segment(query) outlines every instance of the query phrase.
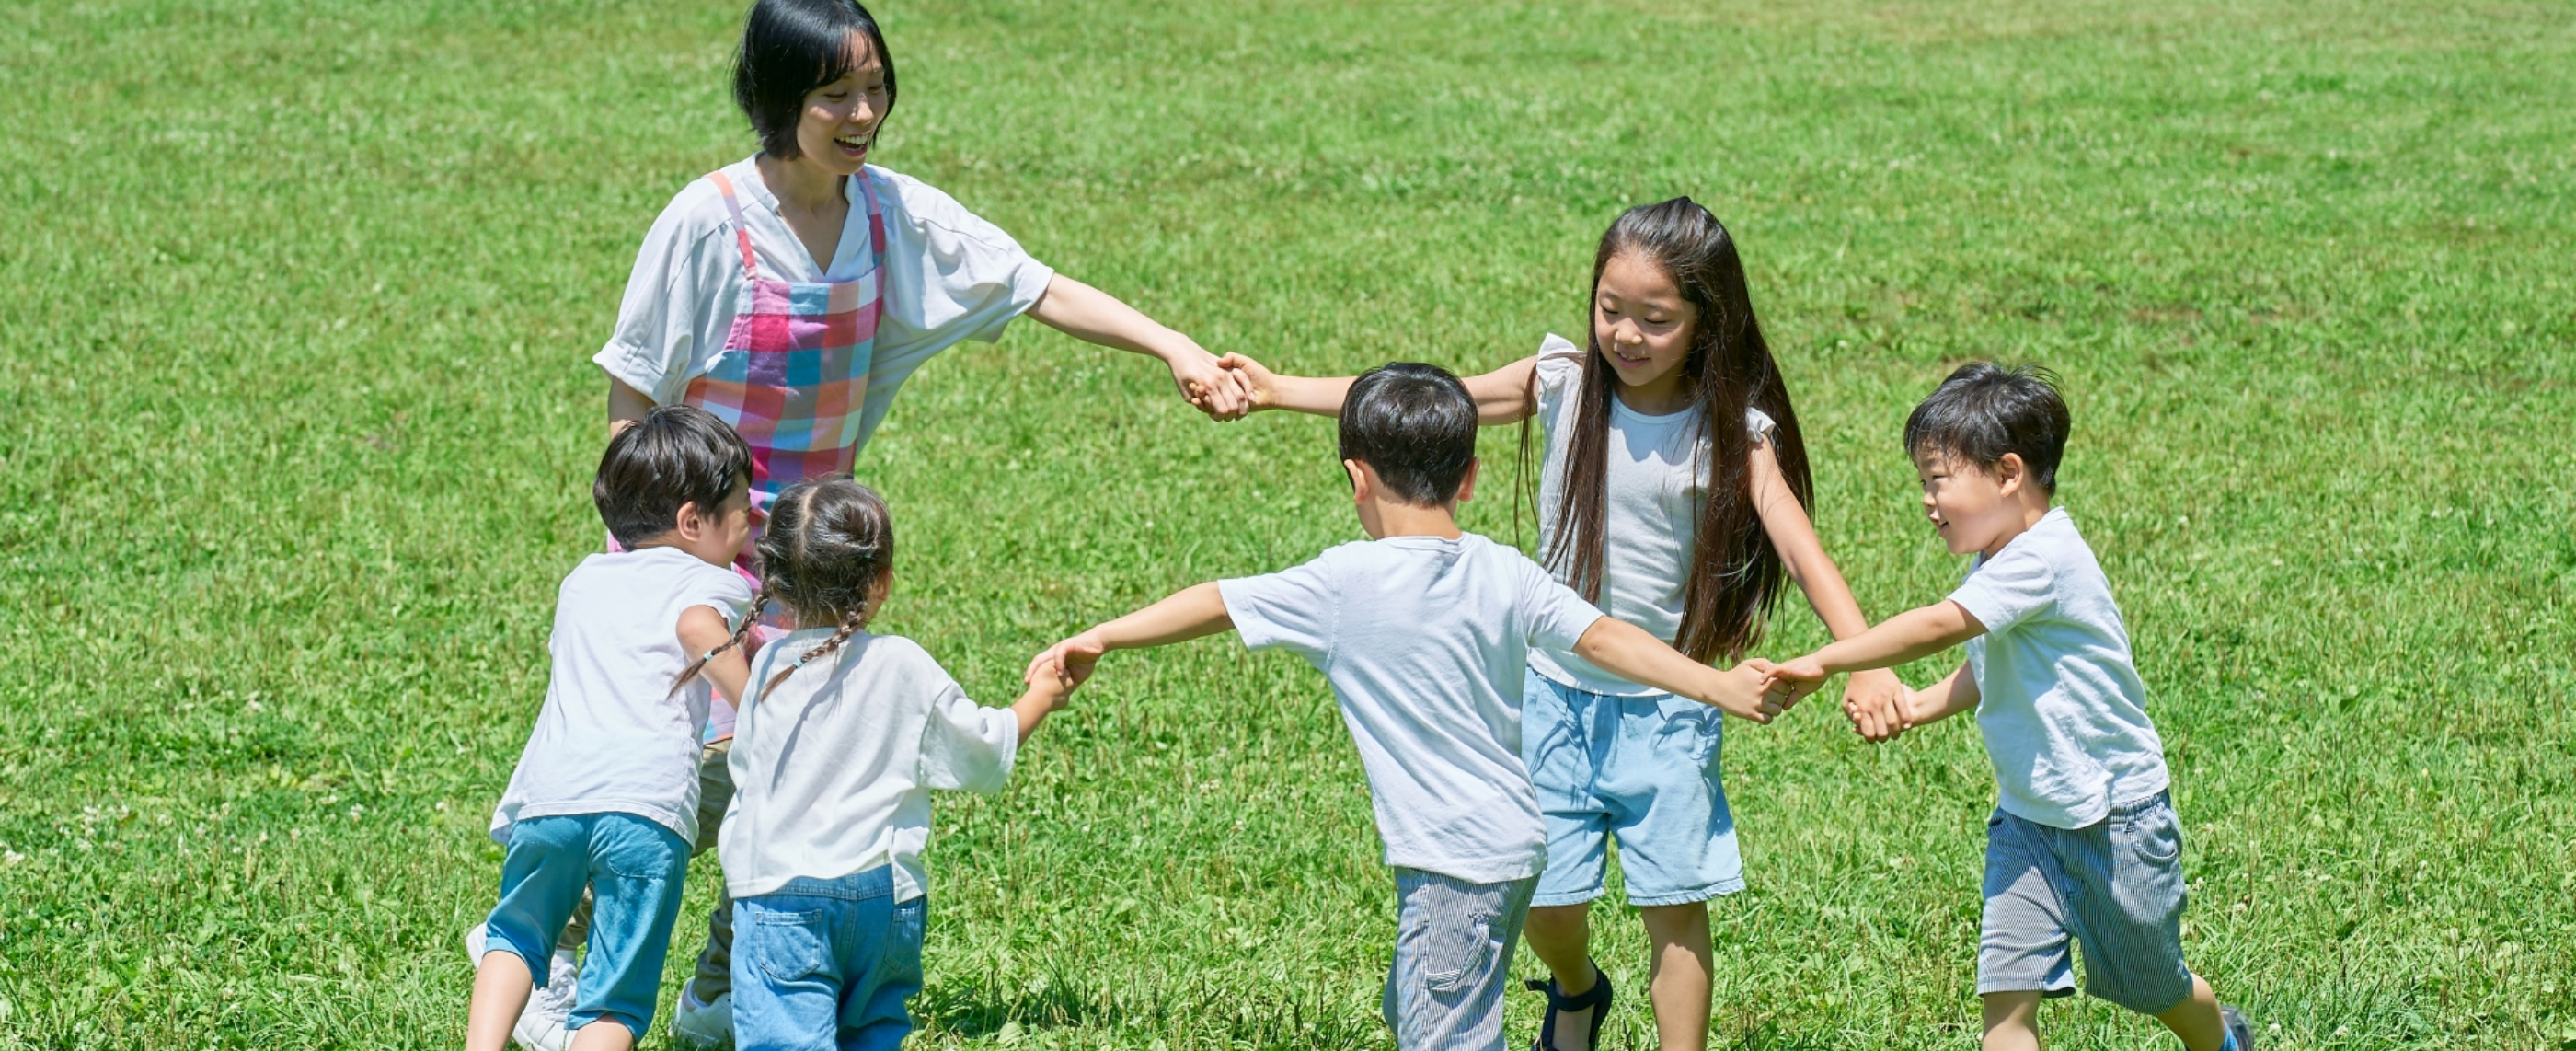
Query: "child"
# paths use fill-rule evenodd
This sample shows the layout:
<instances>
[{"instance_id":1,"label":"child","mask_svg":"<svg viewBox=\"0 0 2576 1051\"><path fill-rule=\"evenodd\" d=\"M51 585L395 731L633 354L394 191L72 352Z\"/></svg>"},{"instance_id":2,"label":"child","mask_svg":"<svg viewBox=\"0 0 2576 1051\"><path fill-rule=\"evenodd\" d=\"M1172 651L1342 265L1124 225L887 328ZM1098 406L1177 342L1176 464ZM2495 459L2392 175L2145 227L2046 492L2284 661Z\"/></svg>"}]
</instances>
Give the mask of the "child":
<instances>
[{"instance_id":1,"label":"child","mask_svg":"<svg viewBox=\"0 0 2576 1051\"><path fill-rule=\"evenodd\" d=\"M1909 416L1903 439L1922 483L1924 509L1951 552L1979 554L1965 582L1942 603L1914 610L1771 671L1777 681L1814 682L1838 671L1893 667L1964 643L1968 662L1944 680L1910 697L1910 720L1921 725L1974 709L1996 777L2001 804L1987 824L1985 900L1978 966L1986 1051L2029 1051L2039 1046L2035 1012L2041 998L2072 994L2069 941L2082 942L2087 992L2164 1021L2191 1051L2251 1051L2251 1031L2235 1008L2220 1006L2210 985L2184 968L2179 937L2186 890L2180 868L2181 826L2168 797L2169 776L2120 615L2098 561L2064 509L2051 507L2056 473L2069 431L2069 412L2045 370L1972 363L1957 370Z\"/></svg>"},{"instance_id":2,"label":"child","mask_svg":"<svg viewBox=\"0 0 2576 1051\"><path fill-rule=\"evenodd\" d=\"M1401 1049L1502 1048L1501 996L1515 942L1547 855L1547 835L1523 760L1521 708L1528 656L1537 646L1574 654L1613 673L1763 723L1778 712L1750 666L1722 673L1683 656L1645 632L1605 616L1514 549L1459 530L1453 511L1473 493L1477 405L1464 385L1436 366L1398 363L1372 370L1350 383L1340 416L1340 453L1369 542L1337 546L1307 564L1272 575L1203 584L1058 644L1031 667L1034 677L1052 660L1079 681L1106 650L1159 645L1233 628L1249 648L1289 647L1326 673L1361 756L1399 902L1397 939L1382 1006Z\"/></svg>"},{"instance_id":3,"label":"child","mask_svg":"<svg viewBox=\"0 0 2576 1051\"><path fill-rule=\"evenodd\" d=\"M775 495L793 482L847 473L909 377L932 357L964 340L994 341L1022 313L1081 340L1158 358L1194 405L1222 420L1244 411L1236 381L1200 346L1111 296L1036 262L1013 238L932 186L868 163L898 93L894 60L872 14L855 0L761 0L748 13L734 69L733 98L761 140L758 152L682 188L655 220L638 253L611 337L592 359L606 374L611 431L659 404L704 407L738 428L754 449L754 533ZM673 1015L673 1035L686 1044L709 1047L726 1040L727 904L720 901L710 919L706 947ZM734 711L728 696L717 701L703 763L710 806L721 814ZM756 550L747 545L737 565L747 580L757 581ZM767 624L751 646L786 626Z\"/></svg>"},{"instance_id":4,"label":"child","mask_svg":"<svg viewBox=\"0 0 2576 1051\"><path fill-rule=\"evenodd\" d=\"M734 792L719 850L734 910L732 1023L741 1049L837 1048L895 1050L911 1027L904 1000L919 991L927 877L919 859L929 835L932 788L993 792L1004 786L1019 746L1066 697L1072 684L1051 674L1032 677L1027 691L1010 710L978 707L917 643L864 630L892 590L894 537L887 510L876 493L848 479L801 483L780 495L760 544L765 597L783 603L805 627L764 648L752 664L751 681L763 683L739 715L730 762Z\"/></svg>"},{"instance_id":5,"label":"child","mask_svg":"<svg viewBox=\"0 0 2576 1051\"><path fill-rule=\"evenodd\" d=\"M744 659L726 645L753 596L728 566L749 532L751 450L727 425L704 411L676 406L656 409L611 440L594 480L594 503L623 551L588 556L562 583L549 648L553 667L543 709L492 820L491 835L506 846L499 901L481 931L468 1029L468 1051L502 1051L535 985L551 985L550 952L587 886L597 901L568 1021L576 1051L630 1048L649 1026L697 821L699 740L709 714L709 682L737 696L745 683Z\"/></svg>"},{"instance_id":6,"label":"child","mask_svg":"<svg viewBox=\"0 0 2576 1051\"><path fill-rule=\"evenodd\" d=\"M1526 459L1529 420L1545 424L1546 451L1538 504L1543 557L1560 582L1703 663L1740 655L1758 639L1785 581L1796 582L1835 638L1857 635L1868 623L1815 534L1805 507L1812 491L1798 420L1754 314L1736 244L1709 210L1684 198L1628 209L1601 238L1590 291L1588 348L1550 334L1535 355L1466 381L1485 424L1522 423ZM1721 725L1702 707L1602 669L1558 647L1531 650L1521 744L1549 830L1549 858L1525 933L1553 980L1531 984L1550 1000L1538 1051L1589 1051L1607 1015L1612 985L1589 955L1588 903L1603 894L1606 841L1617 839L1627 892L1648 934L1655 1023L1663 1048L1702 1048L1711 1013L1712 953L1707 901L1746 885L1721 776ZM1224 360L1246 374L1256 407L1335 413L1346 381L1277 376L1234 354ZM1901 683L1889 672L1853 676L1845 707L1873 739L1897 733Z\"/></svg>"}]
</instances>

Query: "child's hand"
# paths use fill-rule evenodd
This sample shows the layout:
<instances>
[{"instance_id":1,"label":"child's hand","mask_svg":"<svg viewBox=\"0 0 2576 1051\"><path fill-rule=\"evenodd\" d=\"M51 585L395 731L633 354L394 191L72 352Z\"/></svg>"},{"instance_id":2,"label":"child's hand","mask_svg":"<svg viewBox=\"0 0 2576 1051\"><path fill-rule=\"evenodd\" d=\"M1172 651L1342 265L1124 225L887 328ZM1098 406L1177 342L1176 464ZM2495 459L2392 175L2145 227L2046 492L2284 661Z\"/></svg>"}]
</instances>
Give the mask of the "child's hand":
<instances>
[{"instance_id":1,"label":"child's hand","mask_svg":"<svg viewBox=\"0 0 2576 1051\"><path fill-rule=\"evenodd\" d=\"M1059 642L1034 657L1025 673L1026 680L1033 688L1041 677L1062 680L1068 692L1090 678L1106 648L1094 629Z\"/></svg>"},{"instance_id":2,"label":"child's hand","mask_svg":"<svg viewBox=\"0 0 2576 1051\"><path fill-rule=\"evenodd\" d=\"M1785 662L1762 662L1768 667L1765 677L1766 685L1784 682L1811 684L1821 684L1829 675L1815 658L1808 656Z\"/></svg>"},{"instance_id":3,"label":"child's hand","mask_svg":"<svg viewBox=\"0 0 2576 1051\"><path fill-rule=\"evenodd\" d=\"M1786 709L1758 661L1746 661L1729 670L1714 673L1718 678L1718 687L1711 691L1711 701L1727 714L1766 725Z\"/></svg>"},{"instance_id":4,"label":"child's hand","mask_svg":"<svg viewBox=\"0 0 2576 1051\"><path fill-rule=\"evenodd\" d=\"M1192 405L1216 421L1237 420L1251 410L1246 386L1238 373L1222 366L1219 359L1201 349L1191 353L1175 355L1169 362L1175 382Z\"/></svg>"},{"instance_id":5,"label":"child's hand","mask_svg":"<svg viewBox=\"0 0 2576 1051\"><path fill-rule=\"evenodd\" d=\"M1894 738L1911 727L1911 692L1891 671L1880 669L1853 673L1848 682L1843 704L1844 710L1853 723L1855 731L1871 742L1883 742Z\"/></svg>"},{"instance_id":6,"label":"child's hand","mask_svg":"<svg viewBox=\"0 0 2576 1051\"><path fill-rule=\"evenodd\" d=\"M1276 407L1277 387L1275 376L1265 367L1241 353L1230 353L1217 360L1218 364L1241 382L1247 401L1247 411L1259 411Z\"/></svg>"}]
</instances>

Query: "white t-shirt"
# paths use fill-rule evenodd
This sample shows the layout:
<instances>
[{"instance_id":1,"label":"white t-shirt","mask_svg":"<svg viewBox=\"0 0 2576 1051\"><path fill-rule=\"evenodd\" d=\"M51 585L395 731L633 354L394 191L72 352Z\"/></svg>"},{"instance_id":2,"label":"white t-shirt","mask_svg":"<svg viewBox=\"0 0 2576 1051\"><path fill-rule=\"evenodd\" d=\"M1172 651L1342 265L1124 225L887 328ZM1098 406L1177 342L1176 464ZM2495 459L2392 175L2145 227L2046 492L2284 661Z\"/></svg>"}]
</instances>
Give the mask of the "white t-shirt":
<instances>
[{"instance_id":1,"label":"white t-shirt","mask_svg":"<svg viewBox=\"0 0 2576 1051\"><path fill-rule=\"evenodd\" d=\"M1521 752L1520 711L1528 651L1537 645L1569 650L1601 614L1516 550L1470 533L1453 540L1414 535L1338 545L1306 564L1275 574L1219 582L1234 627L1249 648L1284 647L1301 654L1327 676L1360 754L1370 786L1386 863L1479 883L1505 882L1537 874L1544 865L1547 839Z\"/></svg>"},{"instance_id":2,"label":"white t-shirt","mask_svg":"<svg viewBox=\"0 0 2576 1051\"><path fill-rule=\"evenodd\" d=\"M1642 414L1613 398L1607 438L1608 461L1604 487L1605 535L1601 592L1603 612L1669 642L1678 636L1698 517L1707 489L1706 450L1691 410L1663 415ZM1537 356L1538 420L1547 433L1547 450L1538 502L1543 553L1551 550L1560 529L1558 514L1587 350L1553 333L1544 340ZM1611 696L1650 696L1663 691L1620 679L1570 653L1550 648L1532 653L1530 666L1554 683ZM1748 406L1745 423L1757 446L1777 430L1772 418Z\"/></svg>"},{"instance_id":3,"label":"white t-shirt","mask_svg":"<svg viewBox=\"0 0 2576 1051\"><path fill-rule=\"evenodd\" d=\"M736 789L720 833L719 855L730 894L738 898L773 892L797 876L830 879L893 864L897 901L926 894L928 877L919 859L927 843L932 813L930 789L994 792L1005 786L1019 743L1017 716L1007 708L985 708L974 703L926 651L909 639L859 632L832 655L817 658L739 714L728 766ZM790 633L764 647L752 662L751 691L831 635L832 628Z\"/></svg>"},{"instance_id":4,"label":"white t-shirt","mask_svg":"<svg viewBox=\"0 0 2576 1051\"><path fill-rule=\"evenodd\" d=\"M2057 507L1990 559L1981 559L1950 597L1986 627L1986 634L1966 643L1968 666L1980 692L1978 719L1998 784L2001 810L2039 824L2073 830L2101 821L2113 806L2151 797L2169 785L2160 738L2144 710L2145 690L2133 662L2125 627L2099 563L2065 511Z\"/></svg>"},{"instance_id":5,"label":"white t-shirt","mask_svg":"<svg viewBox=\"0 0 2576 1051\"><path fill-rule=\"evenodd\" d=\"M678 622L683 611L703 604L736 624L752 597L742 577L673 547L654 547L589 556L562 581L549 647L552 671L543 707L491 822L491 836L505 844L516 821L551 815L621 812L654 821L695 842L700 736L708 717L711 687L703 675L672 696L672 682L695 658L677 639Z\"/></svg>"},{"instance_id":6,"label":"white t-shirt","mask_svg":"<svg viewBox=\"0 0 2576 1051\"><path fill-rule=\"evenodd\" d=\"M1055 272L1030 257L1008 234L963 208L948 195L907 176L871 166L862 169L881 202L886 229L884 314L877 330L857 442L863 448L905 380L929 358L963 340L997 341L1006 325L1041 299ZM593 360L612 377L666 405L676 403L722 348L735 318L745 276L729 213L713 181L701 177L683 188L655 221L644 240L623 297L615 331ZM827 278L785 222L752 157L722 169L735 186L760 272L767 279L813 283ZM854 178L845 185L852 207L828 274L835 281L862 273L870 239L864 194Z\"/></svg>"}]
</instances>

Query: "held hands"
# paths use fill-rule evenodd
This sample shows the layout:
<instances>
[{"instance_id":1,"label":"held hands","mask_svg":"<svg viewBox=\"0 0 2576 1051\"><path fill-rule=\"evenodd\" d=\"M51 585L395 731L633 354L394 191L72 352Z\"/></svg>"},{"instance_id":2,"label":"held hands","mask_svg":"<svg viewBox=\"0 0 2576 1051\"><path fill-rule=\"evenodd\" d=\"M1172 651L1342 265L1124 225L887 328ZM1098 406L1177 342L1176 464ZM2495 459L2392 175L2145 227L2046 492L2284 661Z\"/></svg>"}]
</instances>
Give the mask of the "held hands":
<instances>
[{"instance_id":1,"label":"held hands","mask_svg":"<svg viewBox=\"0 0 2576 1051\"><path fill-rule=\"evenodd\" d=\"M1229 352L1216 362L1240 384L1247 402L1247 412L1270 409L1277 407L1277 385L1275 375L1256 361L1242 354Z\"/></svg>"},{"instance_id":2,"label":"held hands","mask_svg":"<svg viewBox=\"0 0 2576 1051\"><path fill-rule=\"evenodd\" d=\"M1880 743L1893 739L1912 727L1911 692L1891 670L1879 669L1852 673L1847 684L1842 708L1857 732L1869 742Z\"/></svg>"},{"instance_id":3,"label":"held hands","mask_svg":"<svg viewBox=\"0 0 2576 1051\"><path fill-rule=\"evenodd\" d=\"M1796 696L1785 687L1777 687L1767 679L1767 662L1752 658L1722 672L1711 669L1717 680L1717 688L1711 690L1707 700L1727 714L1761 724L1767 724L1795 703Z\"/></svg>"},{"instance_id":4,"label":"held hands","mask_svg":"<svg viewBox=\"0 0 2576 1051\"><path fill-rule=\"evenodd\" d=\"M1885 742L1912 727L1911 692L1892 672L1881 669L1854 673L1845 693L1844 710L1853 723L1855 732L1873 742ZM1830 673L1812 655L1785 662L1747 662L1765 664L1764 688L1769 691L1788 691L1789 702L1822 686Z\"/></svg>"},{"instance_id":5,"label":"held hands","mask_svg":"<svg viewBox=\"0 0 2576 1051\"><path fill-rule=\"evenodd\" d=\"M1030 688L1036 689L1049 682L1055 683L1068 695L1090 677L1106 648L1093 629L1062 641L1035 656L1024 673L1024 679Z\"/></svg>"},{"instance_id":6,"label":"held hands","mask_svg":"<svg viewBox=\"0 0 2576 1051\"><path fill-rule=\"evenodd\" d=\"M1189 351L1167 359L1175 382L1188 402L1213 419L1221 422L1239 419L1253 408L1242 373L1222 365L1220 359L1194 347Z\"/></svg>"}]
</instances>

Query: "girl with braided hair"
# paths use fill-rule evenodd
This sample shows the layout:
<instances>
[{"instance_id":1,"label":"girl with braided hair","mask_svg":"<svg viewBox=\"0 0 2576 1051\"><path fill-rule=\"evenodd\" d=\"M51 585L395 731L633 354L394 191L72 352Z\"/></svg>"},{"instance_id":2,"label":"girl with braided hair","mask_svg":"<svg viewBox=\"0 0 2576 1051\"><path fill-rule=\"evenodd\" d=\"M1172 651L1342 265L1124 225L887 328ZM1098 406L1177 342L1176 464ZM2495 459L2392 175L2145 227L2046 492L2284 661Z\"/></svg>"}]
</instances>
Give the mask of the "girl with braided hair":
<instances>
[{"instance_id":1,"label":"girl with braided hair","mask_svg":"<svg viewBox=\"0 0 2576 1051\"><path fill-rule=\"evenodd\" d=\"M760 602L776 601L805 626L762 646L752 660L728 762L735 787L718 846L733 910L732 1020L739 1047L897 1047L912 1025L904 1001L920 989L927 877L919 859L930 831L931 789L991 792L1004 787L1020 745L1068 696L1074 684L1055 669L1033 670L1024 694L1008 709L980 707L915 641L865 630L893 588L894 534L886 507L876 492L844 477L792 485L776 499L758 549L763 576Z\"/></svg>"}]
</instances>

